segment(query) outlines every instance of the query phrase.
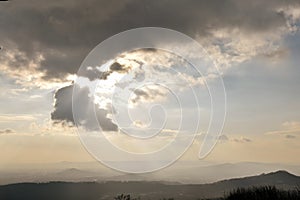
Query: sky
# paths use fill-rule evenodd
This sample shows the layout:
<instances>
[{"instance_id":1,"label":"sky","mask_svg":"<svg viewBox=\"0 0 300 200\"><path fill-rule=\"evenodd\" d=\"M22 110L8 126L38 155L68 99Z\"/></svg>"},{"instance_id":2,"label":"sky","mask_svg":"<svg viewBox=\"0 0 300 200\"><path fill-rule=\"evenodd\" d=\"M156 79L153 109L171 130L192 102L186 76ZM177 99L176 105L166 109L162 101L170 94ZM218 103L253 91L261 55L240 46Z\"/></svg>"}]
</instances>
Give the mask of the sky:
<instances>
[{"instance_id":1,"label":"sky","mask_svg":"<svg viewBox=\"0 0 300 200\"><path fill-rule=\"evenodd\" d=\"M204 128L197 130L195 142L180 160L202 161L198 159L199 147L203 138L209 117L209 101L202 79L187 69L190 64L165 51L148 49L124 52L88 69L88 65L79 77L78 71L84 59L93 48L111 36L130 29L144 27L159 27L171 29L183 33L197 41L216 64L223 79L227 98L227 112L223 131L216 146L203 160L219 163L230 162L259 162L289 164L300 164L300 91L299 87L300 81L300 2L296 0L264 0L242 1L238 0L184 1L151 1L145 0L105 1L99 0L78 1L64 0L60 1L13 0L0 3L0 100L0 158L2 167L30 163L49 163L65 161L76 162L85 162L94 160L81 143L74 124L76 120L87 132L100 131L91 119L91 111L87 110L82 115L84 123L80 117L74 120L72 109L72 92L78 82L82 84L74 98L78 105L97 105L96 114L102 130L117 144L130 151L146 151L152 148L134 146L120 135L114 133L134 130L124 128L132 125L138 130L145 129L145 124L152 122L149 131L161 127L161 110L153 110L151 121L144 110L150 105L160 103L167 108L169 118L163 132L172 137L178 123L175 119L178 106L168 89L152 85L135 90L127 90L124 95L133 91L129 104L133 114L132 124L122 118L113 118L115 108L107 107L112 104L107 95L117 94L116 99L121 98L122 90L121 84L116 86L116 82L126 84L125 76L131 81L135 81L147 74L155 75L150 79L166 84L171 81L178 83L173 89L182 99L183 109L188 119L195 119L193 110L196 106L191 99L183 97L192 95L184 83L187 82L197 89L201 104ZM191 133L190 127L195 122L186 120L179 134ZM209 67L203 78L213 85L217 79L210 75ZM96 87L94 99L91 99L87 88L89 84ZM170 141L163 136L152 142L157 145ZM183 79L174 78L179 73ZM157 40L161 44L167 45L161 40ZM143 130L144 137L149 132ZM167 68L161 69L160 64ZM109 154L108 149L102 149ZM97 72L95 77L93 69Z\"/></svg>"}]
</instances>

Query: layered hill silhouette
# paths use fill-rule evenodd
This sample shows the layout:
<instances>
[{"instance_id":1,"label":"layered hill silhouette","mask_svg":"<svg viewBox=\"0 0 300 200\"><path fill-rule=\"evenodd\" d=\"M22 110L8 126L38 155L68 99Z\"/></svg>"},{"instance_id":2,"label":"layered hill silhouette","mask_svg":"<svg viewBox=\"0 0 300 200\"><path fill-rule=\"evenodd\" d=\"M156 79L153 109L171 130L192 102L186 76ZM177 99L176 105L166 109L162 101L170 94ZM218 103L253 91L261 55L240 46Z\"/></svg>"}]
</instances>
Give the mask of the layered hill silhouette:
<instances>
[{"instance_id":1,"label":"layered hill silhouette","mask_svg":"<svg viewBox=\"0 0 300 200\"><path fill-rule=\"evenodd\" d=\"M98 162L61 162L59 163L43 164L39 165L33 164L24 165L21 167L12 166L2 170L0 168L0 185L4 185L23 182L49 182L53 181L68 182L75 182L120 181L162 181L187 184L202 184L211 183L226 179L230 179L234 177L240 177L253 176L258 174L274 172L282 169L300 175L300 166L296 165L284 165L273 163L256 163L252 162L230 163L217 164L209 162L205 162L200 164L197 162L179 162L165 169L157 171L156 173L144 174L126 174L115 171L100 165Z\"/></svg>"},{"instance_id":2,"label":"layered hill silhouette","mask_svg":"<svg viewBox=\"0 0 300 200\"><path fill-rule=\"evenodd\" d=\"M38 183L22 183L0 186L0 199L11 200L32 200L36 199L51 200L90 200L111 199L119 194L130 194L135 197L139 197L142 199L160 199L173 197L175 199L193 199L218 198L223 196L238 188L246 188L266 186L274 186L277 188L285 190L292 190L300 186L300 177L292 174L286 171L277 171L271 173L263 174L256 176L225 180L209 184L176 184L161 182L131 181L127 182L111 181L101 183L97 182L60 182ZM71 173L75 172L73 168L70 172Z\"/></svg>"}]
</instances>

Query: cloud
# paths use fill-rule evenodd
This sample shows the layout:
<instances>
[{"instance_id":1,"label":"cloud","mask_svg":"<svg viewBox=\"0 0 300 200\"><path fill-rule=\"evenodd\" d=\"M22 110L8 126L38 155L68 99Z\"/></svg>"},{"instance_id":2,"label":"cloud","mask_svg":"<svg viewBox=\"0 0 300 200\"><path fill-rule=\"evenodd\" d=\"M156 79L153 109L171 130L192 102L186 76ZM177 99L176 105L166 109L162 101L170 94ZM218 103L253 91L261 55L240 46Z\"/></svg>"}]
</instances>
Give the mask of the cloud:
<instances>
[{"instance_id":1,"label":"cloud","mask_svg":"<svg viewBox=\"0 0 300 200\"><path fill-rule=\"evenodd\" d=\"M15 133L15 131L11 129L2 129L4 130L0 130L0 135L3 134L10 134Z\"/></svg>"},{"instance_id":2,"label":"cloud","mask_svg":"<svg viewBox=\"0 0 300 200\"><path fill-rule=\"evenodd\" d=\"M20 2L13 1L0 7L1 17L0 27L1 31L0 37L5 39L1 45L5 48L0 52L1 70L12 76L18 76L29 84L34 80L40 82L61 82L70 74L76 73L82 61L87 54L96 44L113 35L132 28L147 26L155 26L169 28L185 33L203 43L211 54L221 63L228 65L235 62L241 62L259 54L271 55L284 35L297 30L296 23L299 19L299 0L289 1L271 0L261 1L257 0L249 1L230 0L222 3L218 0L206 1L173 1L169 0L158 3L150 0L104 1L91 0L83 2L76 2L69 0L54 2L42 2L35 0Z\"/></svg>"},{"instance_id":3,"label":"cloud","mask_svg":"<svg viewBox=\"0 0 300 200\"><path fill-rule=\"evenodd\" d=\"M248 138L244 137L239 137L241 138L235 138L231 140L238 143L247 143L252 142L252 140Z\"/></svg>"},{"instance_id":4,"label":"cloud","mask_svg":"<svg viewBox=\"0 0 300 200\"><path fill-rule=\"evenodd\" d=\"M76 128L72 126L69 125L71 124L65 121L60 121L56 120L54 124L53 121L49 119L48 119L41 122L34 122L30 124L30 134L26 134L29 135L35 136L37 135L41 136L50 135L59 135L72 136L76 136Z\"/></svg>"},{"instance_id":5,"label":"cloud","mask_svg":"<svg viewBox=\"0 0 300 200\"><path fill-rule=\"evenodd\" d=\"M295 139L297 137L293 135L286 135L285 138L290 139Z\"/></svg>"},{"instance_id":6,"label":"cloud","mask_svg":"<svg viewBox=\"0 0 300 200\"><path fill-rule=\"evenodd\" d=\"M155 85L151 85L138 89L136 89L132 92L134 93L134 97L130 99L132 104L135 104L145 102L158 102L166 99L166 95L168 92L168 90L162 87Z\"/></svg>"},{"instance_id":7,"label":"cloud","mask_svg":"<svg viewBox=\"0 0 300 200\"><path fill-rule=\"evenodd\" d=\"M253 140L244 136L240 136L240 138L238 135L232 136L227 135L223 134L218 137L219 142L225 143L229 142L242 143L249 143L253 142ZM203 138L207 136L204 134L199 134L200 138ZM209 139L213 139L213 138L209 136L208 135Z\"/></svg>"},{"instance_id":8,"label":"cloud","mask_svg":"<svg viewBox=\"0 0 300 200\"><path fill-rule=\"evenodd\" d=\"M3 48L0 52L0 71L15 79L19 84L33 87L61 87L55 95L55 108L51 115L52 120L73 122L71 107L71 101L70 86L63 87L61 86L71 82L66 78L76 73L83 59L95 46L107 38L122 31L137 27L152 26L164 27L180 31L198 40L207 50L224 70L236 63L244 62L258 55L263 55L270 57L285 55L278 48L283 37L296 31L298 27L300 2L296 0L287 1L275 0L260 1L260 0L249 1L229 0L221 3L217 0L206 1L198 0L176 1L168 0L157 3L149 0L132 0L118 1L90 0L83 2L75 2L70 0L41 2L37 0L31 0L24 2L13 1L0 7L1 18L0 23L0 37L5 39L2 43ZM118 60L110 66L110 72L104 72L100 73L94 70L86 70L86 76L92 80L110 75L112 71L122 71L126 65ZM101 107L96 112L106 130L116 130L117 126L108 118L110 111ZM88 105L86 109L91 109L93 104L89 98L81 99ZM86 126L92 129L96 127L95 122L87 121ZM203 78L188 80L192 82L203 84ZM138 72L137 77L143 79L143 74ZM82 93L87 96L88 92L83 89ZM87 117L90 114L84 112Z\"/></svg>"},{"instance_id":9,"label":"cloud","mask_svg":"<svg viewBox=\"0 0 300 200\"><path fill-rule=\"evenodd\" d=\"M70 86L64 87L58 90L57 91L54 96L55 101L54 106L54 110L51 114L51 119L56 120L64 120L68 122L74 122L73 118L72 107L72 97L73 87L72 85Z\"/></svg>"},{"instance_id":10,"label":"cloud","mask_svg":"<svg viewBox=\"0 0 300 200\"><path fill-rule=\"evenodd\" d=\"M115 58L108 61L100 67L98 66L90 66L78 77L78 83L83 85L77 85L78 90L73 99L74 100L73 104L77 106L76 108L80 114L80 119L77 119L83 126L89 130L97 130L98 126L98 122L93 119L94 115L94 105L96 108L95 113L103 131L117 131L118 127L108 116L112 114L112 110L110 104L112 103L109 98L114 90L114 88L120 86L121 83L117 81L125 74L131 77L131 75L140 77L141 69L143 64L147 63L146 59L157 60L160 54L150 48L146 50L133 51L129 53L122 54ZM65 121L71 125L74 125L74 121L72 109L72 98L74 85L68 85L70 86L63 87L55 92L54 97L55 100L54 105L54 109L51 115L51 119L55 122ZM135 90L131 88L133 96L130 100L134 104L145 102L151 102L164 99L167 89L164 88L157 85L147 85ZM95 86L95 96L91 96L89 87L97 82L97 86ZM127 79L122 80L125 87L129 83ZM129 71L134 74L128 75ZM89 83L88 86L83 84ZM79 80L84 80L81 83ZM151 54L146 54L146 52Z\"/></svg>"},{"instance_id":11,"label":"cloud","mask_svg":"<svg viewBox=\"0 0 300 200\"><path fill-rule=\"evenodd\" d=\"M74 103L77 107L76 108L80 114L76 122L80 122L80 126L81 125L88 130L99 130L99 124L103 131L118 131L118 126L113 123L111 119L107 117L110 111L100 108L94 103L94 99L90 97L90 92L88 87L80 88L76 96L73 97ZM51 119L55 122L59 122L64 121L70 123L74 126L75 122L73 117L72 106L72 97L74 85L69 85L71 86L64 87L60 89L55 93L54 98L55 98L54 109L51 115ZM95 114L97 119L98 120L94 120Z\"/></svg>"},{"instance_id":12,"label":"cloud","mask_svg":"<svg viewBox=\"0 0 300 200\"><path fill-rule=\"evenodd\" d=\"M118 62L116 61L114 62L110 65L108 70L100 72L101 73L100 76L98 76L99 79L106 80L108 76L114 72L123 73L124 73L128 72L131 68L130 64L129 66L128 66L121 64ZM93 80L92 77L87 77L91 80Z\"/></svg>"},{"instance_id":13,"label":"cloud","mask_svg":"<svg viewBox=\"0 0 300 200\"><path fill-rule=\"evenodd\" d=\"M234 137L230 137L223 134L223 136L222 134L219 138L219 141L225 142L229 142L244 143L248 143L252 142L252 140L246 137L242 136L238 138Z\"/></svg>"},{"instance_id":14,"label":"cloud","mask_svg":"<svg viewBox=\"0 0 300 200\"><path fill-rule=\"evenodd\" d=\"M19 114L14 115L10 115L6 114L7 115L0 115L0 122L18 121L32 121L37 119L36 116L32 115L17 115Z\"/></svg>"},{"instance_id":15,"label":"cloud","mask_svg":"<svg viewBox=\"0 0 300 200\"><path fill-rule=\"evenodd\" d=\"M288 136L286 135L292 136L294 134L299 134L300 132L300 122L298 121L287 121L281 124L281 128L278 130L266 132L265 134L270 135L284 135Z\"/></svg>"},{"instance_id":16,"label":"cloud","mask_svg":"<svg viewBox=\"0 0 300 200\"><path fill-rule=\"evenodd\" d=\"M222 135L219 137L219 140L224 141L230 140L229 139L226 135Z\"/></svg>"}]
</instances>

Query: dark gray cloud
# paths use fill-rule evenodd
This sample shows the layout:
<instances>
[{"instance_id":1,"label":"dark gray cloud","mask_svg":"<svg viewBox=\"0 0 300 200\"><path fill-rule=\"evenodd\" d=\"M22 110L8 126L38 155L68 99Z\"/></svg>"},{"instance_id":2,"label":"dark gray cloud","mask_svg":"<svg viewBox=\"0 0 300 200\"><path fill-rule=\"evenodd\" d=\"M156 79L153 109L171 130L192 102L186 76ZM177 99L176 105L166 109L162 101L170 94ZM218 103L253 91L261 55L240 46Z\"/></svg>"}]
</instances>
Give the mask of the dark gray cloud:
<instances>
[{"instance_id":1,"label":"dark gray cloud","mask_svg":"<svg viewBox=\"0 0 300 200\"><path fill-rule=\"evenodd\" d=\"M13 1L0 5L0 36L2 45L7 49L14 47L25 54L21 57L17 58L14 63L10 63L10 67L15 68L20 68L28 66L28 62L41 53L44 58L37 69L45 73L44 80L63 78L69 73L76 73L83 59L92 48L100 42L116 33L132 28L144 26L156 26L169 28L180 31L194 37L197 35L201 37L209 37L211 31L223 28L237 28L245 32L258 34L261 32L272 31L279 27L287 25L283 12L278 12L279 8L286 7L289 5L300 4L297 0L291 1L270 0L262 1L258 0L250 1L228 0L223 1L215 0L192 0L182 1L164 0L159 2L147 0L107 1L101 0L75 1L70 0L54 1L25 0L27 1Z\"/></svg>"},{"instance_id":2,"label":"dark gray cloud","mask_svg":"<svg viewBox=\"0 0 300 200\"><path fill-rule=\"evenodd\" d=\"M131 66L129 66L121 65L120 63L116 62L115 62L110 65L109 70L101 72L99 72L100 74L101 75L97 78L101 79L106 80L109 75L115 71L116 72L120 73L124 73L128 72L131 68ZM93 77L87 77L91 80L93 80ZM81 73L80 75L82 75Z\"/></svg>"},{"instance_id":3,"label":"dark gray cloud","mask_svg":"<svg viewBox=\"0 0 300 200\"><path fill-rule=\"evenodd\" d=\"M295 139L297 137L293 135L286 135L285 138L290 139Z\"/></svg>"},{"instance_id":4,"label":"dark gray cloud","mask_svg":"<svg viewBox=\"0 0 300 200\"><path fill-rule=\"evenodd\" d=\"M9 134L14 133L16 132L12 129L8 128L6 129L0 130L0 134Z\"/></svg>"},{"instance_id":5,"label":"dark gray cloud","mask_svg":"<svg viewBox=\"0 0 300 200\"><path fill-rule=\"evenodd\" d=\"M88 130L99 130L99 124L103 131L117 131L118 127L112 121L112 120L107 117L108 110L98 108L98 106L94 104L93 98L89 97L90 93L89 88L83 87L78 90L73 98L77 111L81 115L77 115L76 122L80 122L80 124ZM54 110L51 114L51 118L54 122L58 122L65 121L74 124L74 121L72 109L72 103L73 85L69 85L71 86L64 87L60 89L56 92L54 97L55 99ZM97 120L95 120L95 115L96 117Z\"/></svg>"},{"instance_id":6,"label":"dark gray cloud","mask_svg":"<svg viewBox=\"0 0 300 200\"><path fill-rule=\"evenodd\" d=\"M72 107L72 98L73 86L68 86L57 90L57 91L54 95L55 102L54 105L54 110L51 114L51 119L56 120L64 120L68 122L74 122L73 118Z\"/></svg>"},{"instance_id":7,"label":"dark gray cloud","mask_svg":"<svg viewBox=\"0 0 300 200\"><path fill-rule=\"evenodd\" d=\"M219 137L219 140L224 141L230 140L229 139L226 135L222 135Z\"/></svg>"},{"instance_id":8,"label":"dark gray cloud","mask_svg":"<svg viewBox=\"0 0 300 200\"><path fill-rule=\"evenodd\" d=\"M247 143L252 142L252 140L248 138L244 137L240 137L242 138L234 138L233 140L234 142L243 143Z\"/></svg>"},{"instance_id":9,"label":"dark gray cloud","mask_svg":"<svg viewBox=\"0 0 300 200\"><path fill-rule=\"evenodd\" d=\"M132 92L135 94L135 97L131 99L132 104L144 102L157 100L158 99L162 99L166 96L166 92L167 92L165 88L163 88L157 87L153 88L146 87L142 89L137 89Z\"/></svg>"},{"instance_id":10,"label":"dark gray cloud","mask_svg":"<svg viewBox=\"0 0 300 200\"><path fill-rule=\"evenodd\" d=\"M120 72L122 72L123 68L122 65L117 62L115 62L110 66L110 70Z\"/></svg>"}]
</instances>

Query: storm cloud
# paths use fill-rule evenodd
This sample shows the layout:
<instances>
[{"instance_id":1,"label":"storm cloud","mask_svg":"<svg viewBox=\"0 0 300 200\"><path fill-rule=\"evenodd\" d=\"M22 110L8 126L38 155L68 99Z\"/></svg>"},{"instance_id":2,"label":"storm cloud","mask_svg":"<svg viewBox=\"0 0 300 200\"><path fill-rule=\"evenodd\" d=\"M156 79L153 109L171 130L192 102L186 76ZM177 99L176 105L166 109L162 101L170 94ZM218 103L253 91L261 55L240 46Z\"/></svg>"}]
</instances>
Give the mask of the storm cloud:
<instances>
[{"instance_id":1,"label":"storm cloud","mask_svg":"<svg viewBox=\"0 0 300 200\"><path fill-rule=\"evenodd\" d=\"M76 108L80 114L77 118L76 122L80 122L78 125L82 126L88 130L95 131L99 130L108 131L117 131L118 129L117 125L113 123L111 119L107 117L108 110L102 109L98 107L90 96L90 91L88 87L80 88L76 95L72 98L74 85L69 85L71 86L64 87L60 89L56 92L54 97L55 99L54 109L51 115L51 119L55 122L59 122L63 121L68 122L74 125L75 121L73 116L72 105L72 99L77 107Z\"/></svg>"},{"instance_id":2,"label":"storm cloud","mask_svg":"<svg viewBox=\"0 0 300 200\"><path fill-rule=\"evenodd\" d=\"M294 15L293 9L300 9L300 2L296 0L283 1L279 0L251 1L227 0L223 1L215 0L193 0L181 1L165 0L161 1L141 0L108 1L100 0L74 1L70 0L54 1L46 1L32 0L20 1L16 0L0 4L0 36L1 40L0 61L0 70L9 76L18 79L18 83L39 86L42 81L49 83L51 88L53 82L67 82L67 76L76 74L84 58L96 45L113 35L129 29L141 27L161 27L173 29L182 32L199 41L215 57L218 62L229 65L233 62L241 62L260 53L268 56L281 51L277 47L271 48L283 35L295 31L298 16ZM72 86L67 86L56 91L54 109L50 117L54 120L74 123L72 111ZM108 130L117 130L117 126L107 117L108 111L104 109L96 109L96 114L103 129ZM104 78L110 75L111 71L118 71L123 70L122 66L116 62L111 67L110 72L100 73L94 70L86 70L86 76L92 80L98 78ZM94 105L87 90L83 88L81 99L87 119L91 118L89 114ZM95 130L97 126L93 121L86 120L87 129Z\"/></svg>"},{"instance_id":3,"label":"storm cloud","mask_svg":"<svg viewBox=\"0 0 300 200\"><path fill-rule=\"evenodd\" d=\"M15 55L15 61L8 64L10 68L21 70L28 68L29 63L38 57L42 57L34 69L35 73L42 72L43 74L40 78L45 80L64 79L67 75L76 73L83 59L94 46L110 36L129 29L146 26L155 26L168 28L183 32L194 38L209 38L218 30L231 30L235 29L248 35L258 35L262 33L273 33L287 26L287 20L293 18L287 11L291 7L298 8L300 3L296 0L292 1L269 0L265 1L255 0L251 1L227 0L223 1L213 0L209 1L199 0L176 1L166 0L158 2L148 0L106 1L89 0L82 2L68 0L60 1L46 1L29 0L25 1L16 1L0 4L0 37L5 39L1 41L4 51L19 52L22 56ZM223 44L213 41L215 45L221 48Z\"/></svg>"}]
</instances>

